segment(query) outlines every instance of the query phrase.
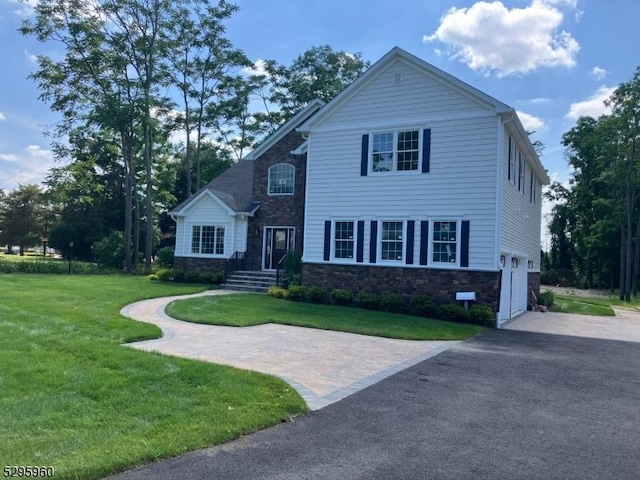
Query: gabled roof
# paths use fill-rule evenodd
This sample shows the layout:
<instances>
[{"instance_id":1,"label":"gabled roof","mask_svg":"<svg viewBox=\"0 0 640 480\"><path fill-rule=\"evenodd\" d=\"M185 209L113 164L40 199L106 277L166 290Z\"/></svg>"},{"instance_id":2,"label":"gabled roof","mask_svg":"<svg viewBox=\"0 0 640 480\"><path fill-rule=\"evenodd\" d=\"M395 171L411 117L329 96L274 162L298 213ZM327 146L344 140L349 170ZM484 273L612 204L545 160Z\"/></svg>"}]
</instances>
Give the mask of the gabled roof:
<instances>
[{"instance_id":1,"label":"gabled roof","mask_svg":"<svg viewBox=\"0 0 640 480\"><path fill-rule=\"evenodd\" d=\"M496 114L513 111L512 108L455 77L415 56L399 47L395 47L375 63L334 98L319 112L297 129L301 132L309 132L311 128L319 123L374 78L390 64L399 59L406 61L419 70L423 70L427 74L468 97L480 103L494 108Z\"/></svg>"},{"instance_id":2,"label":"gabled roof","mask_svg":"<svg viewBox=\"0 0 640 480\"><path fill-rule=\"evenodd\" d=\"M169 213L173 215L183 215L204 196L213 194L218 200L224 204L231 213L245 213L251 215L258 209L259 203L253 201L253 173L254 163L246 160L241 160L213 180L194 195L177 206Z\"/></svg>"},{"instance_id":3,"label":"gabled roof","mask_svg":"<svg viewBox=\"0 0 640 480\"><path fill-rule=\"evenodd\" d=\"M267 138L255 149L245 156L245 160L255 160L273 146L291 131L303 122L307 120L315 114L320 109L326 104L321 99L315 99L306 106L279 128L271 135Z\"/></svg>"}]
</instances>

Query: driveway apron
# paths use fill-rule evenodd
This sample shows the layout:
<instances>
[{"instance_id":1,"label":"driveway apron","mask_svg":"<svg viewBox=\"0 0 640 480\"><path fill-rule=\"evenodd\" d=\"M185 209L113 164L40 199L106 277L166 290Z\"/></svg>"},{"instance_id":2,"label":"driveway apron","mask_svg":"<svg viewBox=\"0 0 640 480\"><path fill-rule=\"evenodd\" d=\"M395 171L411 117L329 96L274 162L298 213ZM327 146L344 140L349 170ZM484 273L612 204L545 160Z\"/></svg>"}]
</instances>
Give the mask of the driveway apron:
<instances>
[{"instance_id":1,"label":"driveway apron","mask_svg":"<svg viewBox=\"0 0 640 480\"><path fill-rule=\"evenodd\" d=\"M129 344L132 348L228 365L274 375L285 380L300 393L312 410L321 408L450 348L458 342L435 341L408 341L307 328L273 324L245 327L232 327L205 325L180 321L168 317L164 312L165 306L173 300L204 295L219 295L237 293L226 290L215 290L193 295L145 300L125 307L120 313L138 321L155 324L162 329L164 335L160 339Z\"/></svg>"}]
</instances>

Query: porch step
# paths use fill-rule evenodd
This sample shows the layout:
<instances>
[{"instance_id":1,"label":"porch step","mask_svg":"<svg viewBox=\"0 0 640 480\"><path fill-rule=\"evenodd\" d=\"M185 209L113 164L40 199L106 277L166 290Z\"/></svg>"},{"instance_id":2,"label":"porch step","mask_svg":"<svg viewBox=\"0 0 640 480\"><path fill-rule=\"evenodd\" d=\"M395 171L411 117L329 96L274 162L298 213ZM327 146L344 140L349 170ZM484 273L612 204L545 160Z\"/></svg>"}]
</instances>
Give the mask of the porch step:
<instances>
[{"instance_id":1,"label":"porch step","mask_svg":"<svg viewBox=\"0 0 640 480\"><path fill-rule=\"evenodd\" d=\"M269 287L276 285L276 276L275 272L255 271L236 271L229 275L229 277L223 287L226 289L243 291L261 293L266 293Z\"/></svg>"}]
</instances>

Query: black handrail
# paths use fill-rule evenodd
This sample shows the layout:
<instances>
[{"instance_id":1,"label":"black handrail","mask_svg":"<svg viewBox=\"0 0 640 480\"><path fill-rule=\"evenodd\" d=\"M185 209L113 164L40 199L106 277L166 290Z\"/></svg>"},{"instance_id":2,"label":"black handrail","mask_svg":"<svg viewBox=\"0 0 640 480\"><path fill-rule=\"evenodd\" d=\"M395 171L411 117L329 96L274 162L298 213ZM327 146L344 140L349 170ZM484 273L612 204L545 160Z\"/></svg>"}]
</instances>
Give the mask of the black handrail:
<instances>
[{"instance_id":1,"label":"black handrail","mask_svg":"<svg viewBox=\"0 0 640 480\"><path fill-rule=\"evenodd\" d=\"M225 263L225 282L231 273L235 271L242 270L246 270L246 252L242 252L236 251Z\"/></svg>"},{"instance_id":2,"label":"black handrail","mask_svg":"<svg viewBox=\"0 0 640 480\"><path fill-rule=\"evenodd\" d=\"M287 251L279 261L278 261L276 269L276 285L279 286L280 284L281 275L282 265L284 262L289 253L289 251Z\"/></svg>"}]
</instances>

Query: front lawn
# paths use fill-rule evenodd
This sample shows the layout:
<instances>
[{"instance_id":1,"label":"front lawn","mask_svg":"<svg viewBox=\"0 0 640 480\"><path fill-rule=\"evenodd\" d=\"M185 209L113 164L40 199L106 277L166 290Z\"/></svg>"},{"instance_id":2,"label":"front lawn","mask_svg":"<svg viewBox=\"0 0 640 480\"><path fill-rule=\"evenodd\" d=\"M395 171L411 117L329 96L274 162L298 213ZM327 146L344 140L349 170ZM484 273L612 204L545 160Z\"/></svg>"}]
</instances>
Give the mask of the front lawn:
<instances>
[{"instance_id":1,"label":"front lawn","mask_svg":"<svg viewBox=\"0 0 640 480\"><path fill-rule=\"evenodd\" d=\"M0 274L0 389L0 457L3 465L54 466L56 471L55 478L97 478L161 458L224 442L306 412L306 404L291 387L277 378L233 368L144 352L122 346L123 342L160 337L158 327L120 317L119 310L125 305L141 299L203 291L203 286L167 284L130 276L80 276Z\"/></svg>"},{"instance_id":2,"label":"front lawn","mask_svg":"<svg viewBox=\"0 0 640 480\"><path fill-rule=\"evenodd\" d=\"M226 296L204 297L174 301L167 306L166 313L177 319L199 323L242 327L270 323L275 323L401 339L420 340L457 340L466 339L487 329L480 326L443 321L407 315L361 309L353 307L313 304L289 301L256 294L235 294Z\"/></svg>"},{"instance_id":3,"label":"front lawn","mask_svg":"<svg viewBox=\"0 0 640 480\"><path fill-rule=\"evenodd\" d=\"M556 295L552 309L553 312L572 313L587 315L604 316L615 316L615 313L611 307L606 304L606 302L601 299L593 299L585 297L567 296Z\"/></svg>"}]
</instances>

